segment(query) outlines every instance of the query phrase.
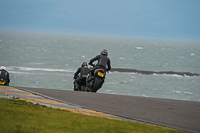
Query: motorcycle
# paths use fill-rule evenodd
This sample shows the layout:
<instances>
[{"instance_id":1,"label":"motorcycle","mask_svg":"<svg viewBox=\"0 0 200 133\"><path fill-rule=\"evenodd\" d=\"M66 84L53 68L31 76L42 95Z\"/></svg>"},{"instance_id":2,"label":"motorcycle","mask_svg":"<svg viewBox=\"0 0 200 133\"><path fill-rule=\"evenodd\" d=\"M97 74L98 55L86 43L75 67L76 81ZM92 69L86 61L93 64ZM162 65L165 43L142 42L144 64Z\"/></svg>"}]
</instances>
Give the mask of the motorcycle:
<instances>
[{"instance_id":1,"label":"motorcycle","mask_svg":"<svg viewBox=\"0 0 200 133\"><path fill-rule=\"evenodd\" d=\"M74 78L74 91L85 91L86 89L86 76L81 77L81 79L78 75L75 80Z\"/></svg>"},{"instance_id":2,"label":"motorcycle","mask_svg":"<svg viewBox=\"0 0 200 133\"><path fill-rule=\"evenodd\" d=\"M6 81L5 78L0 78L0 85L6 85Z\"/></svg>"},{"instance_id":3,"label":"motorcycle","mask_svg":"<svg viewBox=\"0 0 200 133\"><path fill-rule=\"evenodd\" d=\"M103 69L95 69L93 74L91 73L87 76L86 81L86 91L91 92L97 92L102 86L104 82L106 74L106 71ZM95 65L91 65L94 67L89 69L91 69L91 71L95 66Z\"/></svg>"}]
</instances>

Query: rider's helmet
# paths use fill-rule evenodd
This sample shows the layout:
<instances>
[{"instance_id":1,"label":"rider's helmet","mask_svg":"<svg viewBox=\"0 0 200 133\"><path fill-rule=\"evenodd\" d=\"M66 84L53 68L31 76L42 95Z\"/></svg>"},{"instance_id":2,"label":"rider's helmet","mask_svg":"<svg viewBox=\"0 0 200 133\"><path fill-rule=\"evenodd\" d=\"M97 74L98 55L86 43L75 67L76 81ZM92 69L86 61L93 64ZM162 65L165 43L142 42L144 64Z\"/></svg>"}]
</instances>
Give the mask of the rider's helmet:
<instances>
[{"instance_id":1,"label":"rider's helmet","mask_svg":"<svg viewBox=\"0 0 200 133\"><path fill-rule=\"evenodd\" d=\"M1 70L6 70L6 67L5 66L1 66L0 69Z\"/></svg>"},{"instance_id":2,"label":"rider's helmet","mask_svg":"<svg viewBox=\"0 0 200 133\"><path fill-rule=\"evenodd\" d=\"M108 56L108 53L106 49L105 49L101 51L100 55L103 55Z\"/></svg>"},{"instance_id":3,"label":"rider's helmet","mask_svg":"<svg viewBox=\"0 0 200 133\"><path fill-rule=\"evenodd\" d=\"M82 67L88 67L87 62L83 62L81 66Z\"/></svg>"}]
</instances>

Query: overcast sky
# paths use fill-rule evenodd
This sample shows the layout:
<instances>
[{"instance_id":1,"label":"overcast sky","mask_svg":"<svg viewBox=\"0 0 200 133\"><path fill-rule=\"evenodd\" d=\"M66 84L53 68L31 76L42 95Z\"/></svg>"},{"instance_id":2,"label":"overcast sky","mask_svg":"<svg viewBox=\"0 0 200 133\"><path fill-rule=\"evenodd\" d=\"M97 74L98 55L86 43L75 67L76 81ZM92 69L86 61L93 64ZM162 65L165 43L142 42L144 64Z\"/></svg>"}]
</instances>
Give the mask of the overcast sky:
<instances>
[{"instance_id":1,"label":"overcast sky","mask_svg":"<svg viewBox=\"0 0 200 133\"><path fill-rule=\"evenodd\" d=\"M36 32L59 33L86 35L115 36L124 37L165 39L196 40L200 40L200 0L0 0L0 31L21 31Z\"/></svg>"}]
</instances>

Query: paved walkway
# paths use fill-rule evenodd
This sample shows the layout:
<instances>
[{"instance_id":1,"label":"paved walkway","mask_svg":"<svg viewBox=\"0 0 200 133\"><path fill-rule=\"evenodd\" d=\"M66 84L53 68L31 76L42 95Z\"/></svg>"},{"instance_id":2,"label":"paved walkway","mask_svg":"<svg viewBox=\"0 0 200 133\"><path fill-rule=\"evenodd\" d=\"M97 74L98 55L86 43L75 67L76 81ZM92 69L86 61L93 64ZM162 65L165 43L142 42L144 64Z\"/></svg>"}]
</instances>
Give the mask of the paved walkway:
<instances>
[{"instance_id":1,"label":"paved walkway","mask_svg":"<svg viewBox=\"0 0 200 133\"><path fill-rule=\"evenodd\" d=\"M100 93L78 92L71 91L65 90L45 89L37 88L15 87L16 88L27 92L31 92L33 94L39 95L47 99L52 98L57 99L64 102L74 106L78 105L79 108L84 109L93 110L98 112L102 112L106 114L111 114L115 117L117 116L128 119L135 120L147 123L158 125L165 126L192 132L200 132L200 102L196 102L179 100L162 99L156 98L151 98L131 96L120 95L104 94Z\"/></svg>"}]
</instances>

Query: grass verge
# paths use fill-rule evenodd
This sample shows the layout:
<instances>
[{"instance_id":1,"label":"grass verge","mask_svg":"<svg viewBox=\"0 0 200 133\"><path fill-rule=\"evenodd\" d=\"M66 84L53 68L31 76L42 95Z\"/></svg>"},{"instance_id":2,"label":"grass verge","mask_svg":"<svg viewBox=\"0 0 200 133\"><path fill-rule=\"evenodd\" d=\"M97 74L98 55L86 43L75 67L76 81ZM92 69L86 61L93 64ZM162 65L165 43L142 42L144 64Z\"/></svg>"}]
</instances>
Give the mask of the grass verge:
<instances>
[{"instance_id":1,"label":"grass verge","mask_svg":"<svg viewBox=\"0 0 200 133\"><path fill-rule=\"evenodd\" d=\"M96 132L101 133L146 133L150 132L153 133L183 133L182 131L161 127L144 124L125 121L109 119L107 118L96 117L73 113L65 110L49 108L38 104L35 104L21 100L9 99L4 99L0 98L0 132L5 133L33 133L55 133L53 132L60 133L92 133Z\"/></svg>"}]
</instances>

